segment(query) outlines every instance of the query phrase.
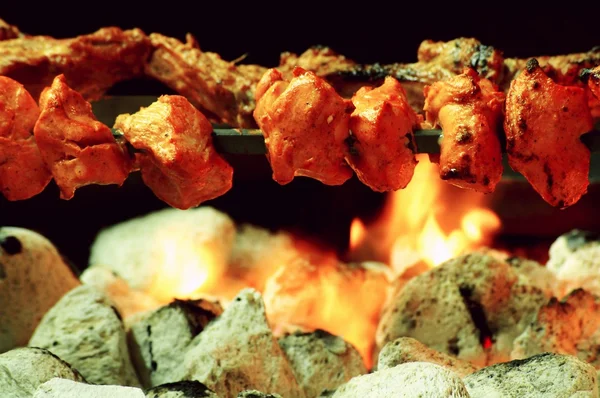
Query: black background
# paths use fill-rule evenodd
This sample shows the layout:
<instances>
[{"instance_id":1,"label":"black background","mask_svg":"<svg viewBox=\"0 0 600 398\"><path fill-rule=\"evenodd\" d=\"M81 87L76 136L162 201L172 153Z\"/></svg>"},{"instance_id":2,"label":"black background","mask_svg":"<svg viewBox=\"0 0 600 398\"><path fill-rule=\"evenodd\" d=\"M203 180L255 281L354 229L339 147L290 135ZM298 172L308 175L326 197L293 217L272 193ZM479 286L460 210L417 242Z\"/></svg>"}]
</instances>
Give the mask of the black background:
<instances>
[{"instance_id":1,"label":"black background","mask_svg":"<svg viewBox=\"0 0 600 398\"><path fill-rule=\"evenodd\" d=\"M239 4L223 1L133 3L124 1L48 2L2 1L0 7L0 17L27 33L66 37L89 33L103 26L138 27L147 33L157 32L183 39L188 31L196 36L203 50L216 52L229 61L247 53L245 62L276 66L282 51L301 52L315 44L327 45L350 58L363 63L414 62L419 42L425 39L448 40L462 36L473 37L504 51L504 55L523 57L587 51L600 43L600 2L569 2L537 4L533 2L447 2L442 6L429 2L348 2L339 4L291 1L272 4L247 2ZM266 159L259 159L230 159L237 168L233 190L224 196L208 203L226 211L238 222L251 222L273 228L295 228L343 250L347 242L348 227L354 216L373 217L385 196L374 193L354 179L340 187L327 187L315 181L299 178L283 188L272 181ZM27 201L10 203L0 198L0 225L15 225L35 229L50 238L64 254L82 268L86 262L89 246L98 230L111 224L165 206L133 175L122 188L111 186L91 186L80 189L71 201L59 201L57 188L51 184L43 194ZM542 220L562 219L557 228L545 228L551 234L563 232L583 221L598 218L596 211L577 212L577 204L571 214L579 214L579 218L549 207L529 188L521 185L516 200L522 209L523 199L544 210ZM545 226L532 224L524 229L534 233L543 231ZM504 201L505 186L496 195L496 202Z\"/></svg>"}]
</instances>

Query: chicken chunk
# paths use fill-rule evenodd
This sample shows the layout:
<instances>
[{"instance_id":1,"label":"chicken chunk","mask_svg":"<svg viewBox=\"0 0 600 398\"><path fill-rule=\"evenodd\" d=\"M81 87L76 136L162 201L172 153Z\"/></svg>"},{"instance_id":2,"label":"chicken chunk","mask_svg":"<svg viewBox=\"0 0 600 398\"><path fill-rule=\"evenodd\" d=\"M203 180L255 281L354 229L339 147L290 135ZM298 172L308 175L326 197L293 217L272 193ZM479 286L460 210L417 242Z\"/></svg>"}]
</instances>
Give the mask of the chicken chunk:
<instances>
[{"instance_id":1,"label":"chicken chunk","mask_svg":"<svg viewBox=\"0 0 600 398\"><path fill-rule=\"evenodd\" d=\"M12 201L29 199L43 191L51 179L51 175L43 161L36 142L32 132L34 126L39 115L39 109L35 101L22 85L12 79L0 76L0 190L7 199Z\"/></svg>"},{"instance_id":2,"label":"chicken chunk","mask_svg":"<svg viewBox=\"0 0 600 398\"><path fill-rule=\"evenodd\" d=\"M202 51L193 36L189 35L185 44L176 39L154 33L149 36L153 50L145 71L147 75L160 81L184 96L211 119L218 122L223 122L239 127L255 127L252 116L255 104L253 89L267 68L255 65L239 67L232 62L225 61L216 53Z\"/></svg>"},{"instance_id":3,"label":"chicken chunk","mask_svg":"<svg viewBox=\"0 0 600 398\"><path fill-rule=\"evenodd\" d=\"M348 155L349 119L354 107L351 102L340 97L328 83L311 72L298 67L293 70L293 77L290 82L283 80L282 73L275 69L268 70L257 85L255 94L257 103L254 113L254 118L264 134L274 180L283 185L292 181L295 176L307 176L318 180L327 185L341 185L352 176L352 171L343 159Z\"/></svg>"},{"instance_id":4,"label":"chicken chunk","mask_svg":"<svg viewBox=\"0 0 600 398\"><path fill-rule=\"evenodd\" d=\"M595 96L597 100L600 100L600 66L585 72L585 76L590 92Z\"/></svg>"},{"instance_id":5,"label":"chicken chunk","mask_svg":"<svg viewBox=\"0 0 600 398\"><path fill-rule=\"evenodd\" d=\"M392 77L387 77L383 85L377 88L363 87L351 98L355 108L350 120L351 141L350 151L346 159L361 181L376 191L381 192L398 190L406 187L412 178L417 162L415 155L416 145L412 130L418 125L419 118L408 103L405 92L399 82Z\"/></svg>"},{"instance_id":6,"label":"chicken chunk","mask_svg":"<svg viewBox=\"0 0 600 398\"><path fill-rule=\"evenodd\" d=\"M4 20L0 19L0 41L5 40L13 39L15 38L22 37L23 35L16 26L11 25L5 22Z\"/></svg>"},{"instance_id":7,"label":"chicken chunk","mask_svg":"<svg viewBox=\"0 0 600 398\"><path fill-rule=\"evenodd\" d=\"M77 92L68 86L64 75L59 75L54 80L51 86L44 90L40 98L41 113L33 131L45 163L51 171L55 181L60 189L62 199L72 199L77 188L91 184L113 184L122 185L132 168L132 162L126 148L115 141L110 128L97 120L92 112L91 105Z\"/></svg>"},{"instance_id":8,"label":"chicken chunk","mask_svg":"<svg viewBox=\"0 0 600 398\"><path fill-rule=\"evenodd\" d=\"M433 125L439 125L443 131L443 137L440 144L440 177L454 185L485 193L493 192L502 175L502 154L498 130L501 125L502 109L505 97L503 93L498 91L491 81L479 77L474 69L466 69L462 74L426 87L424 91L426 120Z\"/></svg>"},{"instance_id":9,"label":"chicken chunk","mask_svg":"<svg viewBox=\"0 0 600 398\"><path fill-rule=\"evenodd\" d=\"M57 39L46 36L25 36L10 40L0 41L0 74L11 78L23 84L36 101L45 87L50 86L57 75L64 74L68 85L78 92L87 100L98 100L108 89L118 82L136 77L141 75L150 50L149 39L140 29L124 30L114 27L107 27L90 34L66 39Z\"/></svg>"},{"instance_id":10,"label":"chicken chunk","mask_svg":"<svg viewBox=\"0 0 600 398\"><path fill-rule=\"evenodd\" d=\"M506 115L504 123L509 164L516 171L523 174L545 201L554 206L565 208L577 202L581 196L587 192L590 161L590 151L580 140L581 135L591 130L593 124L585 90L579 87L558 85L545 74L536 59L531 59L525 68L511 84L506 101Z\"/></svg>"},{"instance_id":11,"label":"chicken chunk","mask_svg":"<svg viewBox=\"0 0 600 398\"><path fill-rule=\"evenodd\" d=\"M132 115L124 114L117 118L115 128L121 131L132 146L139 151L136 156L139 163L143 181L154 192L157 197L173 207L187 209L224 194L232 187L233 169L215 150L212 144L212 126L208 119L185 98L177 95L163 95L156 102Z\"/></svg>"}]
</instances>

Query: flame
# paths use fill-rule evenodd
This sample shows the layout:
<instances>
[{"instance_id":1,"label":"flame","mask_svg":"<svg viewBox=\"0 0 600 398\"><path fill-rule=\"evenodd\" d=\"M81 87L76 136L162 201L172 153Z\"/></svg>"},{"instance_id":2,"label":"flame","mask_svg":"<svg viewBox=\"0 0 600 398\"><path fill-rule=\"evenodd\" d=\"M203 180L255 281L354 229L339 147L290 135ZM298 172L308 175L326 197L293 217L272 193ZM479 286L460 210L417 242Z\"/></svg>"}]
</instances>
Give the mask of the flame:
<instances>
[{"instance_id":1,"label":"flame","mask_svg":"<svg viewBox=\"0 0 600 398\"><path fill-rule=\"evenodd\" d=\"M350 250L354 249L360 245L363 241L365 237L366 233L366 229L364 223L358 218L354 218L351 224L350 231Z\"/></svg>"},{"instance_id":2,"label":"flame","mask_svg":"<svg viewBox=\"0 0 600 398\"><path fill-rule=\"evenodd\" d=\"M154 281L149 289L151 296L163 302L170 302L173 298L186 299L193 299L201 297L203 292L208 292L223 272L225 265L220 264L212 247L208 245L193 245L186 241L178 238L177 234L164 234L156 241L157 252Z\"/></svg>"},{"instance_id":3,"label":"flame","mask_svg":"<svg viewBox=\"0 0 600 398\"><path fill-rule=\"evenodd\" d=\"M376 222L365 227L362 232L353 222L351 233L351 259L362 260L367 252L370 256L369 260L377 260L389 263L398 274L422 260L432 267L468 251L490 244L494 235L502 226L497 215L487 207L488 196L476 192L457 188L439 179L438 165L430 162L425 156L420 156L413 178L407 188L394 192L389 195L382 215ZM357 244L353 235L362 237Z\"/></svg>"}]
</instances>

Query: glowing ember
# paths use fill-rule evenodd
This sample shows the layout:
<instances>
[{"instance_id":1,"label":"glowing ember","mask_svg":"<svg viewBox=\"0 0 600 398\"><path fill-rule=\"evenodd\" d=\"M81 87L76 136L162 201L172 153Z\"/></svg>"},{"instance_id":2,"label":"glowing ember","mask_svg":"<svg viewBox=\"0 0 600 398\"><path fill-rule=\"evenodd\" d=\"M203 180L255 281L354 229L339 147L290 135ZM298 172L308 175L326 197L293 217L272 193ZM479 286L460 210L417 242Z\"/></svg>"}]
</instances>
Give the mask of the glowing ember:
<instances>
[{"instance_id":1,"label":"glowing ember","mask_svg":"<svg viewBox=\"0 0 600 398\"><path fill-rule=\"evenodd\" d=\"M360 260L364 259L365 252L370 255L369 259L387 262L399 273L421 260L426 262L429 266L435 266L464 252L488 245L501 225L498 216L486 207L487 196L479 193L458 188L439 179L438 166L421 156L413 178L407 188L390 194L381 218L370 226L352 223L351 240L351 258Z\"/></svg>"},{"instance_id":2,"label":"glowing ember","mask_svg":"<svg viewBox=\"0 0 600 398\"><path fill-rule=\"evenodd\" d=\"M359 246L363 241L365 237L366 230L364 224L360 219L356 218L351 222L350 237L350 248L353 249Z\"/></svg>"}]
</instances>

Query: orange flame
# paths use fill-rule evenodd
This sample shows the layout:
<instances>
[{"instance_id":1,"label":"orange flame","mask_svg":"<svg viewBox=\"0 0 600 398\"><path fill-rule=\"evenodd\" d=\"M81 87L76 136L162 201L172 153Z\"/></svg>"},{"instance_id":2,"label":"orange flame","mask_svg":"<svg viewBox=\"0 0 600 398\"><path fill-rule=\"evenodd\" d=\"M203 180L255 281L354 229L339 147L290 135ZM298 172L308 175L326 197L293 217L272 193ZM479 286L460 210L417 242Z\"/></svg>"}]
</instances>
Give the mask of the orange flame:
<instances>
[{"instance_id":1,"label":"orange flame","mask_svg":"<svg viewBox=\"0 0 600 398\"><path fill-rule=\"evenodd\" d=\"M380 219L360 232L354 232L355 224L351 233L364 236L356 246L351 245L352 259L362 259L366 252L374 259L389 263L399 273L422 260L430 266L435 266L460 254L489 244L501 225L500 221L496 214L486 207L487 197L481 193L457 188L439 179L438 166L421 156L413 178L407 188L390 194Z\"/></svg>"}]
</instances>

